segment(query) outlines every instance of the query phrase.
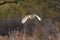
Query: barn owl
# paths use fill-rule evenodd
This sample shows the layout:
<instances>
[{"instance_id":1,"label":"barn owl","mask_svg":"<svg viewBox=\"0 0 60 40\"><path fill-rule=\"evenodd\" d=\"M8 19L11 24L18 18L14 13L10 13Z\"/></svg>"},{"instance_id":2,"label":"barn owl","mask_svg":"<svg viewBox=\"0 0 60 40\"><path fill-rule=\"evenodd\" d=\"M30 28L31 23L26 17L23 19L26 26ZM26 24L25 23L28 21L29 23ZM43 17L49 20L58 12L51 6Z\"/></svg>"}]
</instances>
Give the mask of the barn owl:
<instances>
[{"instance_id":1,"label":"barn owl","mask_svg":"<svg viewBox=\"0 0 60 40\"><path fill-rule=\"evenodd\" d=\"M41 19L38 15L34 14L32 15L26 15L26 16L22 18L21 23L24 24L28 19L32 19L37 18L40 22L41 20Z\"/></svg>"}]
</instances>

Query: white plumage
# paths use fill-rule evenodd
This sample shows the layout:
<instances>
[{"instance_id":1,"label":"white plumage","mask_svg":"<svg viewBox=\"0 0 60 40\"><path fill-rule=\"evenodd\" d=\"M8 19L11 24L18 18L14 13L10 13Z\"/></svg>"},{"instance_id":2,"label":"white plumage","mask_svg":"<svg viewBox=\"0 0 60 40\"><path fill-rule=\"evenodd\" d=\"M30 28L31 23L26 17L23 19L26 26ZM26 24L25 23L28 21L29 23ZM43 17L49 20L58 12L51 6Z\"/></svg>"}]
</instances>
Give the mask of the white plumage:
<instances>
[{"instance_id":1,"label":"white plumage","mask_svg":"<svg viewBox=\"0 0 60 40\"><path fill-rule=\"evenodd\" d=\"M36 16L38 20L41 21L41 19L38 15L34 14L33 14L35 18Z\"/></svg>"},{"instance_id":2,"label":"white plumage","mask_svg":"<svg viewBox=\"0 0 60 40\"><path fill-rule=\"evenodd\" d=\"M29 19L34 19L36 17L40 22L41 20L41 19L38 15L34 14L32 15L26 15L21 21L22 25L23 24Z\"/></svg>"}]
</instances>

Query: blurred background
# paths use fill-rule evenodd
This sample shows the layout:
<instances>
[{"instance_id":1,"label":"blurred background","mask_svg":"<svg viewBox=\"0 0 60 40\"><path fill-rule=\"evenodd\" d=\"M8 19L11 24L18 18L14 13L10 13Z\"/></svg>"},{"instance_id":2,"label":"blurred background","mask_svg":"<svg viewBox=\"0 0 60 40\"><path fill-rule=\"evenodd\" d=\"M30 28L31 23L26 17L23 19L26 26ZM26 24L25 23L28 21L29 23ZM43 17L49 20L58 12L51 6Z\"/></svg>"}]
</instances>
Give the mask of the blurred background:
<instances>
[{"instance_id":1,"label":"blurred background","mask_svg":"<svg viewBox=\"0 0 60 40\"><path fill-rule=\"evenodd\" d=\"M60 40L60 0L0 0L0 34L2 34L3 35L4 32L6 34L5 32L9 32L7 30L11 31L10 30L13 30L14 29L15 30L16 29L16 26L19 26L17 27L19 31L20 29L23 29L23 27L28 27L29 26L29 28L33 26L34 31L33 32L32 34L34 34L30 37L30 36L28 36L24 33L26 30L24 29L25 31L23 31L21 33L17 31L17 32L14 32L14 33L10 34L10 37L9 38L7 36L6 37L4 36L4 37L1 36L0 40L1 39L3 40L6 39L7 40L9 39L9 40L17 40L17 39L19 40L20 39L22 40L23 39L23 40ZM21 19L26 15L29 15L29 14L36 14L42 18L42 21L40 23L38 21L35 22L35 21L33 22L33 20L29 20L29 21L28 20L26 24L24 24L25 25L21 24L20 20L21 21ZM19 34L20 36L19 37L15 37L16 36L16 34ZM42 37L44 33L44 38ZM15 39L12 39L12 38L15 38ZM37 36L35 37L36 34ZM29 26L31 24L31 26ZM40 28L39 30L38 28ZM30 29L32 31L32 29ZM43 31L42 33L41 31ZM37 34L39 34L38 36ZM24 37L23 35L25 35ZM29 22L31 22L29 23ZM36 28L35 27L36 26ZM40 26L42 26L40 27ZM8 28L8 27L10 27ZM41 28L41 27L43 27ZM15 33L17 33L15 34ZM39 35L41 35L39 36ZM50 35L48 36L48 35ZM47 37L49 37L47 38ZM32 22L31 21L32 21ZM37 24L37 25L36 24ZM23 26L22 25L23 25ZM6 28L7 28L7 29ZM10 29L9 29L10 28ZM27 29L28 30L28 29ZM6 31L5 31L6 30ZM40 31L39 31L40 30ZM2 31L2 32L1 32ZM30 31L29 31L30 32ZM19 34L20 33L20 34ZM21 34L21 35L20 34ZM12 36L13 35L13 36ZM47 37L46 36L47 36ZM45 37L46 37L46 38ZM8 39L7 39L8 38ZM36 38L36 39L35 39Z\"/></svg>"}]
</instances>

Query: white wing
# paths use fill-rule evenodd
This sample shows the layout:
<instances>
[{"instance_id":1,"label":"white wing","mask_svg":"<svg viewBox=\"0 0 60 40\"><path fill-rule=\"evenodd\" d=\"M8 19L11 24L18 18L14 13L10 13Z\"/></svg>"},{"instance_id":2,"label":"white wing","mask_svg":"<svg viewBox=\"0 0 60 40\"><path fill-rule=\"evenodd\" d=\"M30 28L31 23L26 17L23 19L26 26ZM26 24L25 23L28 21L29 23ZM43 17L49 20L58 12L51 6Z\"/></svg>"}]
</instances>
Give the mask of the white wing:
<instances>
[{"instance_id":1,"label":"white wing","mask_svg":"<svg viewBox=\"0 0 60 40\"><path fill-rule=\"evenodd\" d=\"M21 21L22 24L24 24L27 20L29 17L29 15L26 15Z\"/></svg>"},{"instance_id":2,"label":"white wing","mask_svg":"<svg viewBox=\"0 0 60 40\"><path fill-rule=\"evenodd\" d=\"M37 20L41 21L41 18L37 15L35 13L35 16L39 19Z\"/></svg>"}]
</instances>

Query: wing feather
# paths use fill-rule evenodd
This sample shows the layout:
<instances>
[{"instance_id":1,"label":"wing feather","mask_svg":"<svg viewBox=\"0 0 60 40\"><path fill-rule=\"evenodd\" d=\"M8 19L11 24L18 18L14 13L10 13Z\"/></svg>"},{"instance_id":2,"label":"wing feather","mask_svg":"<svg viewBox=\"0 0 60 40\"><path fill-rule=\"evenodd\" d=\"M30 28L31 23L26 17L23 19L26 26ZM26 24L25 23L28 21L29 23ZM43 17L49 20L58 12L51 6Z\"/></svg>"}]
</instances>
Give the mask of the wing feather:
<instances>
[{"instance_id":1,"label":"wing feather","mask_svg":"<svg viewBox=\"0 0 60 40\"><path fill-rule=\"evenodd\" d=\"M21 21L22 24L24 24L27 20L29 17L29 15L26 15Z\"/></svg>"},{"instance_id":2,"label":"wing feather","mask_svg":"<svg viewBox=\"0 0 60 40\"><path fill-rule=\"evenodd\" d=\"M41 18L37 15L35 15L40 22L41 20Z\"/></svg>"}]
</instances>

